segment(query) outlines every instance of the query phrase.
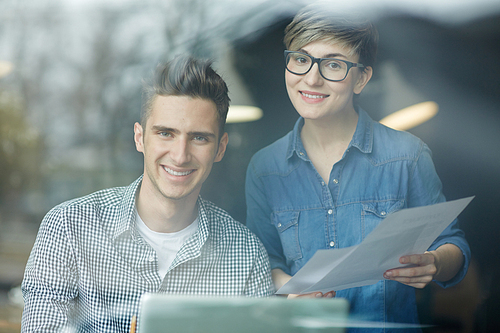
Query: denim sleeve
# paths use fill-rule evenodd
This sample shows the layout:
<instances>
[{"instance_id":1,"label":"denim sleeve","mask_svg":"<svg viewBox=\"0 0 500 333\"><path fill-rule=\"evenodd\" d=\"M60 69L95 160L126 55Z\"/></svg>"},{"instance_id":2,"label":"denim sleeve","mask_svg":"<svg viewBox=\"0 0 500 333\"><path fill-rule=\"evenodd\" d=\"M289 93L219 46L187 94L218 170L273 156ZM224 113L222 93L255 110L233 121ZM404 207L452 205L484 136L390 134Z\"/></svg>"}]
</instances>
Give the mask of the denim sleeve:
<instances>
[{"instance_id":1,"label":"denim sleeve","mask_svg":"<svg viewBox=\"0 0 500 333\"><path fill-rule=\"evenodd\" d=\"M283 253L281 241L278 232L272 222L271 217L272 211L269 202L265 193L264 182L262 178L257 176L255 170L255 162L253 158L248 167L246 176L245 191L247 210L246 226L257 235L262 242L268 253L271 266L271 269L280 268L287 274L291 274L289 269L286 264L285 257Z\"/></svg>"},{"instance_id":2,"label":"denim sleeve","mask_svg":"<svg viewBox=\"0 0 500 333\"><path fill-rule=\"evenodd\" d=\"M445 197L442 191L442 184L435 169L432 159L432 155L428 146L422 143L420 152L414 164L410 179L409 192L408 207L424 206L446 201ZM462 252L464 256L464 264L455 277L448 281L444 282L434 281L439 285L445 288L455 285L465 277L469 264L471 255L470 248L465 238L464 232L459 229L458 222L456 218L438 237L428 249L430 251L434 250L443 245L449 243L456 245Z\"/></svg>"}]
</instances>

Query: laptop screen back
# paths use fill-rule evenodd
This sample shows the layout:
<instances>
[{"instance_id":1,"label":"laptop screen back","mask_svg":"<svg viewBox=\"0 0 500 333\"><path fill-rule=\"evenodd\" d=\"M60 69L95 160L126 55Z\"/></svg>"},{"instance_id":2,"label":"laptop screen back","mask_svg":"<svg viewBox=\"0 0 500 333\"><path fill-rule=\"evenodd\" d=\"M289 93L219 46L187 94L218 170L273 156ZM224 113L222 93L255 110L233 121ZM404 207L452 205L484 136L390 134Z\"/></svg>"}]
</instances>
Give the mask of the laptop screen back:
<instances>
[{"instance_id":1,"label":"laptop screen back","mask_svg":"<svg viewBox=\"0 0 500 333\"><path fill-rule=\"evenodd\" d=\"M173 332L177 333L190 332L246 333L255 332L264 333L269 332L285 332L289 333L298 332L344 332L344 328L348 315L348 302L344 299L298 299L288 300L282 297L260 298L235 298L176 296L161 294L145 294L141 299L141 306L138 321L138 333Z\"/></svg>"}]
</instances>

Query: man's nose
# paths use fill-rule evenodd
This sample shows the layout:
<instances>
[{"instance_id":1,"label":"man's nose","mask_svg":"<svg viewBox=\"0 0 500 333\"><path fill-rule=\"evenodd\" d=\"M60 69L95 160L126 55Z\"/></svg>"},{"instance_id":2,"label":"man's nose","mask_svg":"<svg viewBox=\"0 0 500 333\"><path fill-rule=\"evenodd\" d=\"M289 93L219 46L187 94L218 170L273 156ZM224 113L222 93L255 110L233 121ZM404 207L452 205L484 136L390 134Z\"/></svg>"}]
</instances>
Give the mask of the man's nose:
<instances>
[{"instance_id":1,"label":"man's nose","mask_svg":"<svg viewBox=\"0 0 500 333\"><path fill-rule=\"evenodd\" d=\"M189 148L189 143L187 139L183 138L178 138L173 144L171 147L170 152L170 157L174 163L178 166L181 166L186 163L189 162L190 157Z\"/></svg>"}]
</instances>

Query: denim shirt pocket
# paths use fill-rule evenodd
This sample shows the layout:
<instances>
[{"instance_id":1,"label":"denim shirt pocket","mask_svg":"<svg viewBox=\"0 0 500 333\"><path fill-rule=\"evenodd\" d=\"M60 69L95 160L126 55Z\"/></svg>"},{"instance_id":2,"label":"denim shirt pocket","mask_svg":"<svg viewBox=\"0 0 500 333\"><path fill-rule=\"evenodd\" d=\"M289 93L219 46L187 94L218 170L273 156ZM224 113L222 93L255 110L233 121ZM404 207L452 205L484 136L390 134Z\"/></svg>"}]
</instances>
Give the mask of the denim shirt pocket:
<instances>
[{"instance_id":1,"label":"denim shirt pocket","mask_svg":"<svg viewBox=\"0 0 500 333\"><path fill-rule=\"evenodd\" d=\"M294 261L298 260L302 258L302 252L300 248L299 239L299 228L298 224L299 216L299 211L285 211L281 212L274 212L272 215L272 219L275 226L278 231L281 241L284 254L286 257L287 261Z\"/></svg>"},{"instance_id":2,"label":"denim shirt pocket","mask_svg":"<svg viewBox=\"0 0 500 333\"><path fill-rule=\"evenodd\" d=\"M390 214L399 210L403 208L404 204L404 200L387 200L383 201L378 201L364 202L362 205L362 225L363 239L372 231L376 228L381 221Z\"/></svg>"}]
</instances>

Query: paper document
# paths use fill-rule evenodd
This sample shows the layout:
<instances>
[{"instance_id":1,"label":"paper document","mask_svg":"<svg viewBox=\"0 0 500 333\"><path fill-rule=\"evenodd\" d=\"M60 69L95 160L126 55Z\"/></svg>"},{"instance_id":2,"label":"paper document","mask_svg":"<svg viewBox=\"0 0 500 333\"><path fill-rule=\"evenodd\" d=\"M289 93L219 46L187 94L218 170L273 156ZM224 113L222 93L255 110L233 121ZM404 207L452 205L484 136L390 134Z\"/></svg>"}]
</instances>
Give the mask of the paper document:
<instances>
[{"instance_id":1,"label":"paper document","mask_svg":"<svg viewBox=\"0 0 500 333\"><path fill-rule=\"evenodd\" d=\"M462 199L426 206L404 209L389 215L358 245L352 247L337 249L318 250L315 254L284 286L278 290L276 294L301 294L319 291L326 292L373 284L382 279L386 270L406 266L399 263L399 258L404 255L421 254L425 252L433 242L463 210L474 197L469 197Z\"/></svg>"}]
</instances>

